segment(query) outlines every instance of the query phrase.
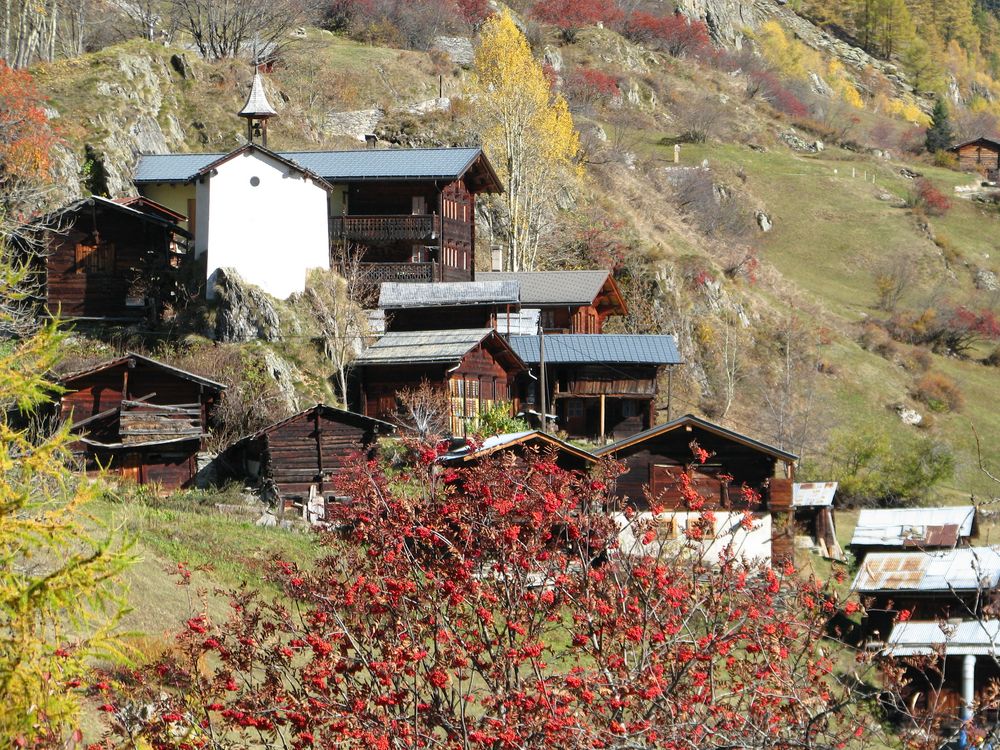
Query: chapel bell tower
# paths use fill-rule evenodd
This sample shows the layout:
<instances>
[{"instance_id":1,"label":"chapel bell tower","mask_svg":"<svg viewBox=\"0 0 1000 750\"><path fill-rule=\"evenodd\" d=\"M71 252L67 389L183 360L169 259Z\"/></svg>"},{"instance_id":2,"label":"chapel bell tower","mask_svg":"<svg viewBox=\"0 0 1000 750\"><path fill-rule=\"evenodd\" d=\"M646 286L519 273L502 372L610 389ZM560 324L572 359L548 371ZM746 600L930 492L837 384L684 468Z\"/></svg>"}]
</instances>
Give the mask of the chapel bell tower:
<instances>
[{"instance_id":1,"label":"chapel bell tower","mask_svg":"<svg viewBox=\"0 0 1000 750\"><path fill-rule=\"evenodd\" d=\"M262 77L259 70L255 70L253 81L247 101L239 115L247 120L247 138L249 143L259 142L262 146L267 147L267 127L268 119L278 114L269 103L266 97Z\"/></svg>"}]
</instances>

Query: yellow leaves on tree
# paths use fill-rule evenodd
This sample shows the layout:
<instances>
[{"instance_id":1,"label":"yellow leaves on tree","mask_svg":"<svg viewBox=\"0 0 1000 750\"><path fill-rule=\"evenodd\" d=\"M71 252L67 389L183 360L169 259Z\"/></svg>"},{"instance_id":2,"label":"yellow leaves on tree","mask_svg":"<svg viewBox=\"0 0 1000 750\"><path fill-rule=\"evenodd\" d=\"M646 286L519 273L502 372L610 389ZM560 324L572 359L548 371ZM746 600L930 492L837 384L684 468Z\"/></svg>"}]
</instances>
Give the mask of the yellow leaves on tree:
<instances>
[{"instance_id":1,"label":"yellow leaves on tree","mask_svg":"<svg viewBox=\"0 0 1000 750\"><path fill-rule=\"evenodd\" d=\"M493 203L490 224L494 233L504 244L504 268L512 271L531 270L537 266L540 242L555 207L555 197L560 190L571 190L580 173L576 161L579 150L579 138L565 99L553 91L543 68L533 57L527 41L515 24L508 11L490 17L483 26L476 54L474 72L468 91L475 114L475 126L484 148L504 184L505 192Z\"/></svg>"},{"instance_id":2,"label":"yellow leaves on tree","mask_svg":"<svg viewBox=\"0 0 1000 750\"><path fill-rule=\"evenodd\" d=\"M4 696L0 719L0 741L7 746L56 746L76 716L80 683L96 653L105 652L112 643L111 632L123 605L113 594L116 575L129 563L124 550L108 535L98 539L91 531L98 523L87 515L87 506L96 490L67 469L69 435L65 428L49 438L34 439L29 431L19 428L9 415L15 411L30 416L42 408L55 390L45 377L58 360L62 337L52 323L33 336L16 342L8 340L0 345L0 515L0 695ZM6 250L0 253L0 297L18 296L26 269L12 262Z\"/></svg>"}]
</instances>

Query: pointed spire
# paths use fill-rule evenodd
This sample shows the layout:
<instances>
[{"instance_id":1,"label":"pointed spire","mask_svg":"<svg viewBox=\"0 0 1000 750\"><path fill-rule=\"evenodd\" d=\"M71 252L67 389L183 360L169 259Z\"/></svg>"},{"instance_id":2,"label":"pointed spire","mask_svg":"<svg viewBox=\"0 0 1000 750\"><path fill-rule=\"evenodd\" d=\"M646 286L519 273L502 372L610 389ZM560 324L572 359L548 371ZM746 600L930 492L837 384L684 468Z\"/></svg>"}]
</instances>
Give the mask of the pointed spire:
<instances>
[{"instance_id":1,"label":"pointed spire","mask_svg":"<svg viewBox=\"0 0 1000 750\"><path fill-rule=\"evenodd\" d=\"M265 118L277 115L277 113L270 104L267 99L264 88L263 79L259 71L255 71L254 77L249 95L245 105L239 113L240 117L253 118Z\"/></svg>"}]
</instances>

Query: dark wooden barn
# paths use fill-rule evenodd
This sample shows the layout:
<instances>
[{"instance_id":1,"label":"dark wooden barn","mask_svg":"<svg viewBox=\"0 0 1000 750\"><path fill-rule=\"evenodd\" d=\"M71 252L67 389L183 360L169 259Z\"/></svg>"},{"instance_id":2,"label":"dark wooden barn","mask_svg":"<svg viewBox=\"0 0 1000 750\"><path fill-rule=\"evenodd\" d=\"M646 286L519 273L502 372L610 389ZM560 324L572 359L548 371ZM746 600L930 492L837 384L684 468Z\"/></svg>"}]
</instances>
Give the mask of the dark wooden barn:
<instances>
[{"instance_id":1,"label":"dark wooden barn","mask_svg":"<svg viewBox=\"0 0 1000 750\"><path fill-rule=\"evenodd\" d=\"M491 328L477 328L434 331L398 331L388 333L363 352L354 362L357 410L371 417L389 418L399 410L398 394L402 389L418 389L424 381L446 393L451 405L451 430L454 435L473 434L476 429L480 413L501 402L517 409L516 379L527 368L504 339Z\"/></svg>"},{"instance_id":2,"label":"dark wooden barn","mask_svg":"<svg viewBox=\"0 0 1000 750\"><path fill-rule=\"evenodd\" d=\"M519 284L522 309L540 309L540 324L545 333L601 334L607 317L627 315L627 306L611 273L605 270L586 270L582 271L510 272L486 272L478 274L476 278L481 281L515 281Z\"/></svg>"},{"instance_id":3,"label":"dark wooden barn","mask_svg":"<svg viewBox=\"0 0 1000 750\"><path fill-rule=\"evenodd\" d=\"M280 509L285 510L293 504L309 513L311 498L313 507L325 508L325 503L338 496L337 481L338 473L353 462L373 458L377 436L393 433L394 427L385 422L341 409L320 404L271 425L233 444L223 453L222 462L235 476L249 481L274 495Z\"/></svg>"},{"instance_id":4,"label":"dark wooden barn","mask_svg":"<svg viewBox=\"0 0 1000 750\"><path fill-rule=\"evenodd\" d=\"M555 426L570 437L598 441L623 438L649 428L653 423L662 369L683 363L671 335L556 334L541 336L514 335L509 337L511 347L531 368L531 377L522 379L522 409L531 421L539 423L541 410L541 361L544 353L546 398L545 407L549 421L555 414Z\"/></svg>"},{"instance_id":5,"label":"dark wooden barn","mask_svg":"<svg viewBox=\"0 0 1000 750\"><path fill-rule=\"evenodd\" d=\"M551 458L554 463L561 468L572 471L585 471L598 462L597 457L585 450L552 435L535 430L497 435L487 438L473 450L467 445L456 447L440 458L442 464L459 467L474 465L490 457L501 455L515 462L519 462L529 457Z\"/></svg>"},{"instance_id":6,"label":"dark wooden barn","mask_svg":"<svg viewBox=\"0 0 1000 750\"><path fill-rule=\"evenodd\" d=\"M52 313L68 318L89 318L125 321L157 317L173 291L171 277L185 257L187 232L178 226L172 212L148 202L127 204L93 196L79 201L21 228L16 243L24 252L36 251L43 266L44 306Z\"/></svg>"},{"instance_id":7,"label":"dark wooden barn","mask_svg":"<svg viewBox=\"0 0 1000 750\"><path fill-rule=\"evenodd\" d=\"M960 169L967 172L978 172L990 181L996 181L1000 172L1000 141L991 138L981 137L954 146L949 151L957 155Z\"/></svg>"},{"instance_id":8,"label":"dark wooden barn","mask_svg":"<svg viewBox=\"0 0 1000 750\"><path fill-rule=\"evenodd\" d=\"M381 285L378 307L384 311L387 331L412 331L463 328L497 328L499 323L518 313L520 309L518 282L500 281L475 281L469 282L419 283L386 282Z\"/></svg>"},{"instance_id":9,"label":"dark wooden barn","mask_svg":"<svg viewBox=\"0 0 1000 750\"><path fill-rule=\"evenodd\" d=\"M792 486L797 456L689 414L594 451L598 457L611 457L626 464L626 472L617 479L616 492L637 507L646 509L644 488L649 488L652 495L661 506L668 509L684 509L684 502L679 490L678 476L692 466L694 484L703 494L708 509L738 509L791 511L792 505ZM759 493L759 502L748 506L739 490L744 484ZM695 463L692 443L711 454L705 463Z\"/></svg>"},{"instance_id":10,"label":"dark wooden barn","mask_svg":"<svg viewBox=\"0 0 1000 750\"><path fill-rule=\"evenodd\" d=\"M87 472L110 471L141 484L155 483L168 490L191 485L198 470L197 457L203 448L210 413L225 388L222 384L138 354L129 354L60 378L59 385L66 390L59 399L59 416L78 438L72 450Z\"/></svg>"}]
</instances>

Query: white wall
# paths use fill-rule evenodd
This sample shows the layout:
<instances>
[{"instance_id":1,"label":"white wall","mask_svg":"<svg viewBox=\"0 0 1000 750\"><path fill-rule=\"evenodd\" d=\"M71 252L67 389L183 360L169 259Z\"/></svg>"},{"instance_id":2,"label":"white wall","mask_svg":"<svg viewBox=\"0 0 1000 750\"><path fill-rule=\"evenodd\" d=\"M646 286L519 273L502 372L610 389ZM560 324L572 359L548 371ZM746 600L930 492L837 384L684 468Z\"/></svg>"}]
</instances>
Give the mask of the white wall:
<instances>
[{"instance_id":1,"label":"white wall","mask_svg":"<svg viewBox=\"0 0 1000 750\"><path fill-rule=\"evenodd\" d=\"M736 558L749 561L760 560L770 562L772 525L770 513L753 513L754 521L752 529L746 530L741 525L744 516L742 512L715 511L715 537L698 542L707 561L716 562L727 546L732 542ZM674 547L689 543L683 534L688 523L699 518L701 513L679 511L659 514L654 518L658 528L664 528L672 519L676 537L671 539L664 533L648 544L643 544L642 537L655 515L649 512L638 512L631 522L622 514L614 514L614 519L619 527L619 553L629 555L658 555L662 547L666 547L665 554Z\"/></svg>"},{"instance_id":2,"label":"white wall","mask_svg":"<svg viewBox=\"0 0 1000 750\"><path fill-rule=\"evenodd\" d=\"M197 224L208 223L204 234L198 226L196 253L207 252L208 298L214 297L214 274L220 268L233 268L246 281L281 299L303 290L307 271L313 268L329 268L328 196L326 191L297 171L259 152L250 151L240 154L225 162L197 189Z\"/></svg>"}]
</instances>

